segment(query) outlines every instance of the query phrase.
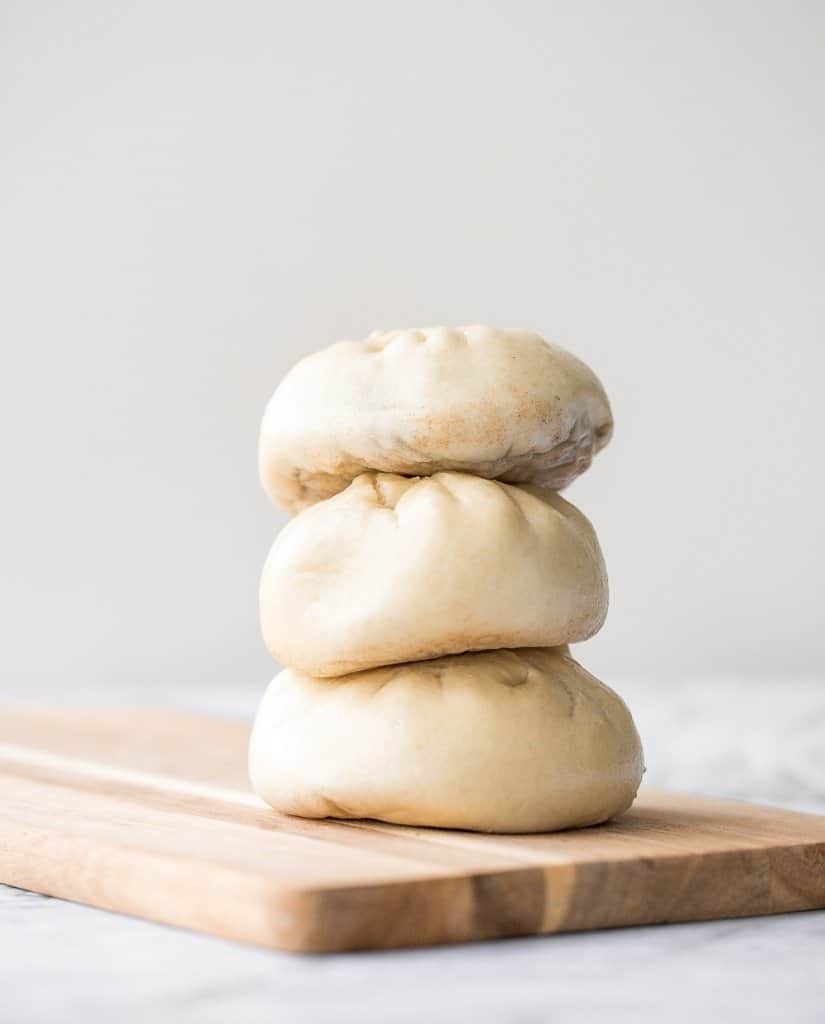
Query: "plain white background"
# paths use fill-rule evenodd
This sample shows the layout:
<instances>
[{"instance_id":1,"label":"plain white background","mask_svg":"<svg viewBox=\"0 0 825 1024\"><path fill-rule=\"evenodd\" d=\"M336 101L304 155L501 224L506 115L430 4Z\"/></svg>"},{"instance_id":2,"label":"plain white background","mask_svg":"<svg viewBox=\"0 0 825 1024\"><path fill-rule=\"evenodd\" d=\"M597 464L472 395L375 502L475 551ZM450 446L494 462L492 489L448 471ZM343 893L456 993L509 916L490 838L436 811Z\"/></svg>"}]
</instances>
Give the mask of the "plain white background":
<instances>
[{"instance_id":1,"label":"plain white background","mask_svg":"<svg viewBox=\"0 0 825 1024\"><path fill-rule=\"evenodd\" d=\"M299 356L342 337L359 337L376 327L481 321L534 328L590 361L610 392L617 421L615 440L567 494L591 517L600 533L611 576L612 604L606 628L577 655L602 678L817 674L825 670L822 393L825 376L825 132L825 6L818 2L316 3L239 2L3 2L0 8L0 217L0 434L3 452L0 604L3 675L36 688L56 680L159 685L266 679L272 669L258 637L256 597L258 570L283 517L268 506L255 478L258 417L278 379Z\"/></svg>"}]
</instances>

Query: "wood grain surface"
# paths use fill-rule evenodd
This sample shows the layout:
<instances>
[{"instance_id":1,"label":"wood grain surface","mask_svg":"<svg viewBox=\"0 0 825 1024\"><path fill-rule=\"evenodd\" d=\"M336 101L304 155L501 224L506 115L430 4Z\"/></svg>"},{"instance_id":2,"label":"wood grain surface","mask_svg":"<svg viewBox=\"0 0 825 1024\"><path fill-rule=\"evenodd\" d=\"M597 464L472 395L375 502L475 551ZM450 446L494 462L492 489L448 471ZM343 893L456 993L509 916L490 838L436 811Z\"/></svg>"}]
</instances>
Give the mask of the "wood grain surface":
<instances>
[{"instance_id":1,"label":"wood grain surface","mask_svg":"<svg viewBox=\"0 0 825 1024\"><path fill-rule=\"evenodd\" d=\"M371 822L308 821L276 814L250 793L246 779L247 724L168 710L79 712L61 710L8 708L0 712L0 882L266 947L311 952L397 947L638 924L747 916L825 907L825 817L643 789L634 808L615 823L571 832L530 836L506 836L395 826Z\"/></svg>"}]
</instances>

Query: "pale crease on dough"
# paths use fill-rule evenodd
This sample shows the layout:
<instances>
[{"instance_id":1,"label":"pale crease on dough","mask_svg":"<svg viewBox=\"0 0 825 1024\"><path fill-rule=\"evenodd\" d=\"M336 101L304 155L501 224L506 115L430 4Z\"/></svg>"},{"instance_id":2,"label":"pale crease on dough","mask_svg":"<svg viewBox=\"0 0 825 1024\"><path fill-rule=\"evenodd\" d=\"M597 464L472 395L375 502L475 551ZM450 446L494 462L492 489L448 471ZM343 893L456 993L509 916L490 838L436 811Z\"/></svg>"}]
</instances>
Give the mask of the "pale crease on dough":
<instances>
[{"instance_id":1,"label":"pale crease on dough","mask_svg":"<svg viewBox=\"0 0 825 1024\"><path fill-rule=\"evenodd\" d=\"M312 678L288 668L271 683L258 712L250 747L250 776L255 793L280 812L307 817L372 818L402 824L509 833L540 832L593 825L623 813L633 802L644 770L642 748L630 713L619 696L583 669L563 647L475 653L370 670L333 680Z\"/></svg>"},{"instance_id":2,"label":"pale crease on dough","mask_svg":"<svg viewBox=\"0 0 825 1024\"><path fill-rule=\"evenodd\" d=\"M287 524L276 540L265 565L260 586L261 623L265 644L276 659L314 676L335 676L376 666L482 649L551 646L587 639L601 627L607 611L608 590L605 566L593 527L580 511L553 492L514 486L461 473L445 472L420 479L365 472L343 492L304 511Z\"/></svg>"},{"instance_id":3,"label":"pale crease on dough","mask_svg":"<svg viewBox=\"0 0 825 1024\"><path fill-rule=\"evenodd\" d=\"M613 423L607 396L592 370L571 354L528 330L500 330L478 325L455 329L445 328L376 332L364 341L343 341L301 360L285 377L266 408L261 430L259 452L260 477L271 499L292 513L339 492L366 469L422 477L443 470L465 471L483 477L560 489L589 467L593 455L609 441Z\"/></svg>"}]
</instances>

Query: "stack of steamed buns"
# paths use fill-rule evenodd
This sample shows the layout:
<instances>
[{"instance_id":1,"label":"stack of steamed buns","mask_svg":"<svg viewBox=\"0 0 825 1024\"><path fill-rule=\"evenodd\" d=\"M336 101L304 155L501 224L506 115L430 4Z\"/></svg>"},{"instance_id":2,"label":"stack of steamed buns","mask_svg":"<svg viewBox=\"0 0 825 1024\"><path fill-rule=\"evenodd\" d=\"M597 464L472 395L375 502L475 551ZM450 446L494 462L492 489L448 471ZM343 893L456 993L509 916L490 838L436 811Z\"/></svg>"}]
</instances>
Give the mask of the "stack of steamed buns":
<instances>
[{"instance_id":1,"label":"stack of steamed buns","mask_svg":"<svg viewBox=\"0 0 825 1024\"><path fill-rule=\"evenodd\" d=\"M539 832L591 825L619 814L631 806L643 773L642 745L623 700L572 659L567 644L594 636L604 622L608 601L606 570L594 528L579 510L556 493L584 471L611 436L612 418L606 395L594 374L574 356L527 331L475 327L377 332L364 341L343 341L300 361L284 379L265 410L260 442L260 475L272 500L295 515L276 540L265 565L260 590L262 629L268 650L287 667L273 680L260 707L250 745L250 773L255 792L280 812L308 817L371 818L405 824L500 832Z\"/></svg>"}]
</instances>

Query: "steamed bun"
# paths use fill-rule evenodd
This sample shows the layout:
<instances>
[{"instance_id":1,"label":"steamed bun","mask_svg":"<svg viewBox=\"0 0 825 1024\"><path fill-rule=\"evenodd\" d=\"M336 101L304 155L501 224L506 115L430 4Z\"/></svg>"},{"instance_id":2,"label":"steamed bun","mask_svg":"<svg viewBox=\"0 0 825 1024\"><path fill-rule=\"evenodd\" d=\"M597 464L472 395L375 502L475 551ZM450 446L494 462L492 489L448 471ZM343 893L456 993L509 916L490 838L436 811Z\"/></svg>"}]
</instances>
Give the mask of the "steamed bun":
<instances>
[{"instance_id":1,"label":"steamed bun","mask_svg":"<svg viewBox=\"0 0 825 1024\"><path fill-rule=\"evenodd\" d=\"M609 440L613 422L606 394L593 372L573 355L528 331L473 326L376 332L363 341L343 341L301 360L284 378L267 406L260 434L259 465L262 481L272 500L292 513L339 492L366 469L421 477L445 470L465 471L490 479L562 489L589 466L592 458Z\"/></svg>"},{"instance_id":2,"label":"steamed bun","mask_svg":"<svg viewBox=\"0 0 825 1024\"><path fill-rule=\"evenodd\" d=\"M430 477L412 478L376 473L362 473L341 493L304 511L287 524L275 541L264 568L260 589L261 622L265 644L276 659L312 676L334 676L376 666L482 649L551 646L587 639L601 627L607 611L608 590L605 566L594 530L583 514L555 493L452 472L439 472Z\"/></svg>"},{"instance_id":3,"label":"steamed bun","mask_svg":"<svg viewBox=\"0 0 825 1024\"><path fill-rule=\"evenodd\" d=\"M592 825L622 813L633 801L643 773L643 753L631 715L620 697L577 664L565 648L487 651L374 669L333 680L319 680L289 668L272 681L257 715L250 747L250 775L255 792L278 811L306 817L373 818L402 824L502 832L540 832Z\"/></svg>"}]
</instances>

